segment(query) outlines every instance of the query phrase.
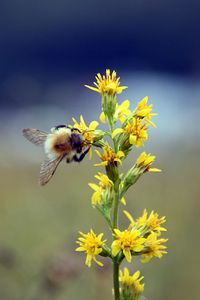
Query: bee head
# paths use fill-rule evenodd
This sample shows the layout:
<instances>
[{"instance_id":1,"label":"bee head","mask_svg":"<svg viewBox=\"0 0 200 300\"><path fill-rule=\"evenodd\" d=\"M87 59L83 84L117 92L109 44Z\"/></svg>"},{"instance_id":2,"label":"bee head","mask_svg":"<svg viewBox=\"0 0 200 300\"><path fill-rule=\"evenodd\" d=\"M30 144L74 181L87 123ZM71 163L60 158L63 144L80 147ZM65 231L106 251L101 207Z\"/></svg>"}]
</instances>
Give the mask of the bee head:
<instances>
[{"instance_id":1,"label":"bee head","mask_svg":"<svg viewBox=\"0 0 200 300\"><path fill-rule=\"evenodd\" d=\"M71 135L70 142L73 150L75 150L79 153L81 153L83 145L84 139L82 135L76 133L72 133Z\"/></svg>"}]
</instances>

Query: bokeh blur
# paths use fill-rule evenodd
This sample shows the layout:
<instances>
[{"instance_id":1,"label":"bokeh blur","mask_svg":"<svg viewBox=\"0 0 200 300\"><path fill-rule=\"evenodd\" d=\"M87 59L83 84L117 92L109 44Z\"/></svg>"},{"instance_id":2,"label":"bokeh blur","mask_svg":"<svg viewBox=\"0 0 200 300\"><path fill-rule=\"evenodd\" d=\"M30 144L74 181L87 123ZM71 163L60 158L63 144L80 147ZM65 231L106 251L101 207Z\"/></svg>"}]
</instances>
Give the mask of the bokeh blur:
<instances>
[{"instance_id":1,"label":"bokeh blur","mask_svg":"<svg viewBox=\"0 0 200 300\"><path fill-rule=\"evenodd\" d=\"M84 88L84 84L91 84L97 71L103 73L106 68L115 69L121 78L121 83L130 87L118 98L131 100L132 109L147 94L158 115L156 119L157 128L150 131L150 139L144 148L157 156L156 166L164 171L160 174L146 174L130 191L127 198L127 208L136 217L140 216L145 207L167 217L168 254L160 260L154 259L148 264L141 264L136 258L131 270L139 268L145 277L145 296L150 300L178 300L199 299L199 246L200 211L199 190L200 132L198 122L200 110L200 29L199 17L200 5L199 0L137 1L116 1L28 0L1 0L0 9L0 137L0 300L18 300L111 299L111 266L105 261L106 268L102 269L94 266L89 270L84 264L84 257L74 252L75 242L79 230L86 232L92 227L97 233L105 230L107 239L110 235L100 215L90 204L91 191L87 184L93 180L93 176L97 171L93 165L97 158L91 161L87 158L80 164L60 165L56 175L46 187L38 187L37 180L40 163L44 155L42 149L36 147L24 139L21 132L22 128L31 127L48 131L54 125L71 122L71 117L78 118L81 113L88 122L98 118L100 110L100 96ZM126 165L127 169L138 154L133 152ZM121 222L125 225L125 220L121 215Z\"/></svg>"}]
</instances>

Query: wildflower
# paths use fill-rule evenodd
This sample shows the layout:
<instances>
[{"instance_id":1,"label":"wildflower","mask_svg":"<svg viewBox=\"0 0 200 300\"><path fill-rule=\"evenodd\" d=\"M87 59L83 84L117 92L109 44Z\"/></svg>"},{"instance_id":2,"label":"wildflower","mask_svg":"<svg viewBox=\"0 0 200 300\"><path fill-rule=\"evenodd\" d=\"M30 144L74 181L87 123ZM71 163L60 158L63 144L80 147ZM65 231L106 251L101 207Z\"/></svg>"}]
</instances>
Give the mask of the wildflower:
<instances>
[{"instance_id":1,"label":"wildflower","mask_svg":"<svg viewBox=\"0 0 200 300\"><path fill-rule=\"evenodd\" d=\"M152 117L158 115L155 113L151 113L152 109L152 104L150 105L148 105L148 96L146 96L139 102L135 111L135 115L140 118L144 120L148 123L154 127L156 127L156 125L151 121Z\"/></svg>"},{"instance_id":2,"label":"wildflower","mask_svg":"<svg viewBox=\"0 0 200 300\"><path fill-rule=\"evenodd\" d=\"M95 206L96 204L100 204L104 195L104 193L107 189L109 192L113 185L113 183L108 177L108 176L100 172L97 173L99 174L95 176L99 181L99 185L93 183L89 183L89 186L95 191L92 196L92 205Z\"/></svg>"},{"instance_id":3,"label":"wildflower","mask_svg":"<svg viewBox=\"0 0 200 300\"><path fill-rule=\"evenodd\" d=\"M132 117L126 124L124 128L117 128L113 131L112 136L113 139L117 134L122 134L120 137L120 148L123 152L124 151L128 150L134 145L138 148L144 145L144 142L148 140L148 135L147 130L149 125L144 123L138 118L134 117Z\"/></svg>"},{"instance_id":4,"label":"wildflower","mask_svg":"<svg viewBox=\"0 0 200 300\"><path fill-rule=\"evenodd\" d=\"M151 168L151 166L155 159L155 156L151 156L149 153L148 155L144 152L142 152L136 162L133 166L127 173L124 178L124 179L121 184L120 189L120 195L123 196L128 189L134 184L135 184L142 174L146 172L159 172L162 170L155 168Z\"/></svg>"},{"instance_id":5,"label":"wildflower","mask_svg":"<svg viewBox=\"0 0 200 300\"><path fill-rule=\"evenodd\" d=\"M115 256L121 251L122 251L128 262L131 262L132 258L131 253L131 251L139 252L143 250L144 246L145 238L140 237L140 231L138 230L133 230L131 231L130 229L123 231L118 230L120 229L114 229L114 235L116 239L113 241L112 246L112 255Z\"/></svg>"},{"instance_id":6,"label":"wildflower","mask_svg":"<svg viewBox=\"0 0 200 300\"><path fill-rule=\"evenodd\" d=\"M97 75L95 78L96 78L96 82L94 82L95 87L89 86L90 85L86 85L84 86L90 89L103 95L104 94L114 95L117 94L121 94L122 91L128 87L126 86L121 86L120 88L120 80L119 76L117 79L117 75L115 71L112 72L112 75L109 69L106 70L106 75L104 75L102 76L99 72Z\"/></svg>"},{"instance_id":7,"label":"wildflower","mask_svg":"<svg viewBox=\"0 0 200 300\"><path fill-rule=\"evenodd\" d=\"M102 161L100 164L95 164L95 166L102 166L117 165L118 163L120 164L122 163L121 158L125 157L124 156L124 153L121 151L119 151L116 153L110 148L108 144L106 144L103 148L103 154L99 154L101 153L97 150L95 151L99 157Z\"/></svg>"},{"instance_id":8,"label":"wildflower","mask_svg":"<svg viewBox=\"0 0 200 300\"><path fill-rule=\"evenodd\" d=\"M138 227L145 227L145 229L146 231L155 232L159 234L160 234L161 231L166 231L166 229L160 225L166 222L166 221L164 216L160 218L158 218L158 214L153 212L152 210L148 218L148 214L146 209L145 209L142 216L137 220Z\"/></svg>"},{"instance_id":9,"label":"wildflower","mask_svg":"<svg viewBox=\"0 0 200 300\"><path fill-rule=\"evenodd\" d=\"M145 242L145 247L146 251L143 255L144 258L141 261L145 263L146 262L147 262L154 256L158 258L160 258L165 254L168 252L164 250L168 247L161 245L169 240L167 239L157 239L158 235L157 233L153 232L147 237L147 238Z\"/></svg>"},{"instance_id":10,"label":"wildflower","mask_svg":"<svg viewBox=\"0 0 200 300\"><path fill-rule=\"evenodd\" d=\"M131 111L129 110L130 102L129 100L127 100L123 101L119 106L117 103L116 107L115 116L114 114L115 119L120 121L122 123L127 119L125 118L131 114Z\"/></svg>"},{"instance_id":11,"label":"wildflower","mask_svg":"<svg viewBox=\"0 0 200 300\"><path fill-rule=\"evenodd\" d=\"M75 118L72 118L72 119L74 123L72 127L76 129L77 129L78 132L83 135L84 139L84 146L87 147L91 147L92 144L95 140L95 130L99 123L97 121L93 121L87 126L82 115L80 117L80 122L77 122ZM89 152L89 156L91 159L92 153L91 148Z\"/></svg>"},{"instance_id":12,"label":"wildflower","mask_svg":"<svg viewBox=\"0 0 200 300\"><path fill-rule=\"evenodd\" d=\"M76 247L76 251L82 252L83 251L87 254L85 263L89 268L91 265L92 260L94 260L99 266L103 266L103 264L101 262L97 261L96 256L102 252L103 251L102 247L106 240L102 241L103 233L99 234L98 236L94 233L92 229L91 229L89 233L87 234L80 232L81 237L79 237L77 243L81 246L77 248Z\"/></svg>"},{"instance_id":13,"label":"wildflower","mask_svg":"<svg viewBox=\"0 0 200 300\"><path fill-rule=\"evenodd\" d=\"M130 222L130 228L134 228L139 229L143 228L143 230L144 234L148 233L155 232L159 235L161 231L165 231L167 230L163 227L161 227L161 224L165 223L166 221L165 217L158 218L158 214L153 211L150 214L148 218L148 214L146 209L145 209L142 216L135 221L129 212L125 210L123 212Z\"/></svg>"},{"instance_id":14,"label":"wildflower","mask_svg":"<svg viewBox=\"0 0 200 300\"><path fill-rule=\"evenodd\" d=\"M161 172L161 170L156 168L151 168L152 163L155 161L155 156L149 155L151 154L146 154L146 152L142 152L138 158L136 162L136 167L138 167L141 171L146 172Z\"/></svg>"},{"instance_id":15,"label":"wildflower","mask_svg":"<svg viewBox=\"0 0 200 300\"><path fill-rule=\"evenodd\" d=\"M124 295L124 299L136 299L134 298L136 295L140 295L143 293L144 289L144 282L142 285L141 282L144 277L145 276L141 276L140 278L140 273L141 272L137 271L132 275L129 274L129 270L126 268L124 268L124 274L120 269L119 280L120 281L122 288L122 294ZM127 296L129 296L127 295L133 296L129 298Z\"/></svg>"},{"instance_id":16,"label":"wildflower","mask_svg":"<svg viewBox=\"0 0 200 300\"><path fill-rule=\"evenodd\" d=\"M128 136L129 138L129 143L130 145L134 145L138 148L142 146L143 146L145 141L148 140L147 125L145 124L141 124L139 120L139 119L134 117L132 120L130 120L124 129L124 134Z\"/></svg>"}]
</instances>

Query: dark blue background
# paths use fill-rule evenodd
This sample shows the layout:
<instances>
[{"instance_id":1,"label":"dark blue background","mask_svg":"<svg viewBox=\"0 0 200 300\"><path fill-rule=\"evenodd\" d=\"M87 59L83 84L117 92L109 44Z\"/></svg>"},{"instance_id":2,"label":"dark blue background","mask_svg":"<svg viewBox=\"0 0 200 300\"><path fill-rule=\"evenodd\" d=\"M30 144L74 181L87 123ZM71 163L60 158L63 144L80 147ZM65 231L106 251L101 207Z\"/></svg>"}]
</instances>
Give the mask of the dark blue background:
<instances>
[{"instance_id":1,"label":"dark blue background","mask_svg":"<svg viewBox=\"0 0 200 300\"><path fill-rule=\"evenodd\" d=\"M21 107L37 103L42 99L36 97L33 99L27 95L27 101L21 96L16 100L13 94L21 78L32 78L41 84L41 88L51 85L54 80L72 82L83 77L86 82L91 82L91 74L102 72L108 67L112 69L117 69L119 73L126 71L139 71L162 72L195 78L200 76L200 23L199 18L200 2L196 0L186 1L173 0L163 1L154 0L126 1L77 1L23 0L14 1L10 0L2 0L0 10L0 97L1 107ZM24 93L29 94L26 87Z\"/></svg>"}]
</instances>

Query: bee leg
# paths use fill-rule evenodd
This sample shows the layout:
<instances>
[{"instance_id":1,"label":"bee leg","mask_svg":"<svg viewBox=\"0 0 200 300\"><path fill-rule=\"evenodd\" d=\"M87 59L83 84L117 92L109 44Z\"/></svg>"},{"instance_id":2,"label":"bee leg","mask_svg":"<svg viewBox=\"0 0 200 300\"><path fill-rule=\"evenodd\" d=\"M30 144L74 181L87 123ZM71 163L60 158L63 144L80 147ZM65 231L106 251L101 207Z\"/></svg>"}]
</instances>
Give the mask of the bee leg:
<instances>
[{"instance_id":1,"label":"bee leg","mask_svg":"<svg viewBox=\"0 0 200 300\"><path fill-rule=\"evenodd\" d=\"M79 162L80 162L84 159L85 155L89 152L90 148L90 147L86 149L80 156L81 157L77 157L77 155L76 155L73 157L74 161Z\"/></svg>"}]
</instances>

